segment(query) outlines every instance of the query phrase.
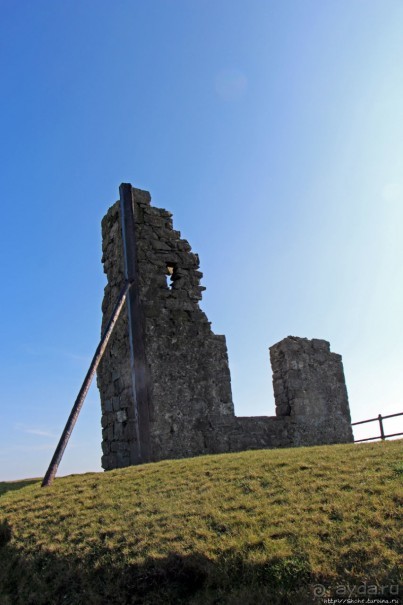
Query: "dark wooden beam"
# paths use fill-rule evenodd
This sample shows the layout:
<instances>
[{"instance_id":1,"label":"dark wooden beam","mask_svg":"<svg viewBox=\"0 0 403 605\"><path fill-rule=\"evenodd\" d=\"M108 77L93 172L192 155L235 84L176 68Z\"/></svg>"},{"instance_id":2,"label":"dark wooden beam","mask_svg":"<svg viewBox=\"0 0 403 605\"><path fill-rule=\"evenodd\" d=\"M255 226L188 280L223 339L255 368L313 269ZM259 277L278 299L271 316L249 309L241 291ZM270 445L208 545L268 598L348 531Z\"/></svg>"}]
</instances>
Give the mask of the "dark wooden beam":
<instances>
[{"instance_id":1,"label":"dark wooden beam","mask_svg":"<svg viewBox=\"0 0 403 605\"><path fill-rule=\"evenodd\" d=\"M72 432L81 410L93 378L104 353L125 301L131 285L131 282L126 282L121 291L111 316L107 324L91 363L62 434L48 469L42 483L42 487L50 486L53 481Z\"/></svg>"},{"instance_id":2,"label":"dark wooden beam","mask_svg":"<svg viewBox=\"0 0 403 605\"><path fill-rule=\"evenodd\" d=\"M137 437L137 447L131 450L132 463L143 463L151 460L150 419L150 410L151 404L149 378L149 372L145 353L144 334L144 317L140 297L135 222L133 209L132 188L131 184L123 183L119 187L120 197L120 212L122 233L125 274L126 279L131 282L132 286L127 297L127 304L132 380L134 407L134 415Z\"/></svg>"}]
</instances>

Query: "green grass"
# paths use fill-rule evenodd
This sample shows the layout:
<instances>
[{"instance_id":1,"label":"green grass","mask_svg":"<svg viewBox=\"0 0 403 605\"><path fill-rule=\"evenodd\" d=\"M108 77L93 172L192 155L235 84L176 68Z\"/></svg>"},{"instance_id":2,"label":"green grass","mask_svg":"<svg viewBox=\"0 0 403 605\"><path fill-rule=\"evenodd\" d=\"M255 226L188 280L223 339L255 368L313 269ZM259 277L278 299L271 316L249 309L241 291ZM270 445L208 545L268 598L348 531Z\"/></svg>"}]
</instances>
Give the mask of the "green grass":
<instances>
[{"instance_id":1,"label":"green grass","mask_svg":"<svg viewBox=\"0 0 403 605\"><path fill-rule=\"evenodd\" d=\"M402 444L400 440L362 445L343 445L247 452L157 463L100 474L78 475L57 479L51 488L41 489L37 482L7 490L7 484L0 484L0 605L114 605L133 604L162 605L265 605L314 603L314 585L322 584L331 596L338 586L398 585L402 540L399 507L403 501L401 464Z\"/></svg>"},{"instance_id":2,"label":"green grass","mask_svg":"<svg viewBox=\"0 0 403 605\"><path fill-rule=\"evenodd\" d=\"M0 482L0 497L6 493L10 491L18 490L29 485L33 484L38 483L39 479L26 479L26 480L6 482Z\"/></svg>"}]
</instances>

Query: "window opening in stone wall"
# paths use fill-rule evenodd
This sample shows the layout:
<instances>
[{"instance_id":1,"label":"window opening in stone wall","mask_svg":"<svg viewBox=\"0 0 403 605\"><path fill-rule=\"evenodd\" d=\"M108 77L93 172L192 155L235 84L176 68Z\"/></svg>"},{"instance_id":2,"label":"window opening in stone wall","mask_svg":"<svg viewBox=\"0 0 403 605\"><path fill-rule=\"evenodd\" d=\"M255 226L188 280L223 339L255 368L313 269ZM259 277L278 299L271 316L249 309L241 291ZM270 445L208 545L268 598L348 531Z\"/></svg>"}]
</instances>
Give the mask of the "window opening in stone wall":
<instances>
[{"instance_id":1,"label":"window opening in stone wall","mask_svg":"<svg viewBox=\"0 0 403 605\"><path fill-rule=\"evenodd\" d=\"M167 287L172 290L174 277L175 269L175 265L171 263L167 263L166 268L166 279Z\"/></svg>"}]
</instances>

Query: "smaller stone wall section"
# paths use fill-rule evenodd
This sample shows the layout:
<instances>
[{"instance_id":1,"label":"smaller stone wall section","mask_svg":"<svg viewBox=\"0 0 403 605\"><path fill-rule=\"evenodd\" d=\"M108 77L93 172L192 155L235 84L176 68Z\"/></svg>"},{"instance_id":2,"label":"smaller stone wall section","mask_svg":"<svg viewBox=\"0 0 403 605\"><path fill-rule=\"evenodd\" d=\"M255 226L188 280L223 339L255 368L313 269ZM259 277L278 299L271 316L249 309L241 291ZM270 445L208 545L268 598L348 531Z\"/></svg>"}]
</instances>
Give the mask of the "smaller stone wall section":
<instances>
[{"instance_id":1,"label":"smaller stone wall section","mask_svg":"<svg viewBox=\"0 0 403 605\"><path fill-rule=\"evenodd\" d=\"M277 417L290 417L294 428L293 445L311 445L325 443L336 443L351 442L353 439L348 399L341 355L330 352L330 343L324 340L302 338L290 336L269 348L273 375L273 386Z\"/></svg>"}]
</instances>

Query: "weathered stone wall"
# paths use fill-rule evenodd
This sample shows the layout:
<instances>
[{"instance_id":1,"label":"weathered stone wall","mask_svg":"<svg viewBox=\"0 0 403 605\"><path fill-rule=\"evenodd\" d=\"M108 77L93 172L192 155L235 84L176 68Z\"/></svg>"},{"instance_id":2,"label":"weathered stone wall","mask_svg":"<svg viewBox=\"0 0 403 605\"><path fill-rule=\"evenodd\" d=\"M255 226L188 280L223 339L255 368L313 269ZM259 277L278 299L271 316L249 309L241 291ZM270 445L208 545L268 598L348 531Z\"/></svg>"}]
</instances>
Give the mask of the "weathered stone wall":
<instances>
[{"instance_id":1,"label":"weathered stone wall","mask_svg":"<svg viewBox=\"0 0 403 605\"><path fill-rule=\"evenodd\" d=\"M293 445L312 445L322 443L347 442L353 441L348 398L341 356L331 352L329 343L325 340L300 338L290 336L269 348L273 375L273 386L276 405L276 416L281 417L290 417L294 424L293 431Z\"/></svg>"},{"instance_id":2,"label":"weathered stone wall","mask_svg":"<svg viewBox=\"0 0 403 605\"><path fill-rule=\"evenodd\" d=\"M150 430L151 460L186 457L206 453L237 451L246 449L344 441L349 439L345 424L349 422L348 402L345 387L342 395L343 375L340 356L330 353L328 343L303 339L286 339L271 349L277 410L275 417L237 418L234 413L225 337L213 334L206 316L199 306L203 288L200 283L199 259L190 246L172 226L171 212L151 206L148 192L131 188L137 253L137 268L146 365L150 398L148 413ZM133 394L127 314L124 310L119 319L98 372L98 384L101 395L103 438L103 468L108 469L139 463L139 444L142 438ZM108 279L103 302L103 328L107 322L124 281L124 266L119 203L115 203L109 210L102 223L104 270ZM322 371L315 371L316 362L321 363Z\"/></svg>"},{"instance_id":3,"label":"weathered stone wall","mask_svg":"<svg viewBox=\"0 0 403 605\"><path fill-rule=\"evenodd\" d=\"M198 305L203 288L200 284L199 260L197 255L191 252L191 247L172 226L171 214L165 210L151 207L149 193L133 188L133 207L135 219L140 297L145 321L145 349L149 372L151 396L150 423L152 459L183 457L209 452L204 433L209 430L212 417L234 418L227 350L224 337L213 334L207 318ZM101 391L103 436L103 466L110 469L135 462L136 439L134 404L131 383L127 318L124 312L119 320L98 373L98 385ZM104 327L124 281L121 231L119 219L120 209L117 202L103 219L103 262L108 281L103 302Z\"/></svg>"}]
</instances>

